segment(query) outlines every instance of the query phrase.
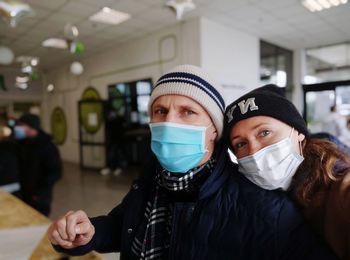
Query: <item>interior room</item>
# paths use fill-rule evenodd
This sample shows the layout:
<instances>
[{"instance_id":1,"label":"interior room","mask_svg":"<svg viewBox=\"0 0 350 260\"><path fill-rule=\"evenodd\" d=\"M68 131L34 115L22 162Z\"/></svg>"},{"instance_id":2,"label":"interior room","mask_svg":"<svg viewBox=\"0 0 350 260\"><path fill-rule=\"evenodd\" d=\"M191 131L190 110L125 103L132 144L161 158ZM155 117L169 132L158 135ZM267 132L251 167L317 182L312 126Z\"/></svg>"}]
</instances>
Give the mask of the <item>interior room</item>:
<instances>
[{"instance_id":1,"label":"interior room","mask_svg":"<svg viewBox=\"0 0 350 260\"><path fill-rule=\"evenodd\" d=\"M220 84L226 105L252 90L267 84L276 84L294 105L305 120L310 133L328 132L324 126L324 121L331 113L331 107L336 106L339 114L347 125L342 135L337 136L345 144L350 146L350 93L350 3L345 0L131 0L0 0L0 196L0 259L65 259L63 254L55 253L45 235L48 226L69 211L83 210L90 217L108 214L134 186L133 180L141 177L152 157L149 104L153 90L159 78L177 65L188 64L197 66L209 73ZM23 116L29 114L39 119L37 130L44 131L57 149L62 165L61 175L52 182L52 194L49 214L43 214L26 203L27 208L14 213L17 203L23 202L10 194L21 191L21 182L6 168L10 161L7 156L12 150L9 145L16 141L15 128L27 120ZM84 259L119 259L119 253L101 254L93 252ZM27 159L42 156L34 151ZM38 215L24 223L22 219L31 218L32 211ZM237 162L236 157L231 153L232 160Z\"/></svg>"}]
</instances>

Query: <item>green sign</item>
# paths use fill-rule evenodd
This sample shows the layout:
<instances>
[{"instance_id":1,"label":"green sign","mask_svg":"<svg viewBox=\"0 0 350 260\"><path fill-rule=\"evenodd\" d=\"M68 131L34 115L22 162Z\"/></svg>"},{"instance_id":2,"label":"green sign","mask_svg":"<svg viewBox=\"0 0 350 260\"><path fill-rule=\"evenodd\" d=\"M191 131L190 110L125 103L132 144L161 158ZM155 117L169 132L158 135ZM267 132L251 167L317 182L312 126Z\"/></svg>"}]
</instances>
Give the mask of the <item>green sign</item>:
<instances>
[{"instance_id":1,"label":"green sign","mask_svg":"<svg viewBox=\"0 0 350 260\"><path fill-rule=\"evenodd\" d=\"M53 138L54 142L59 145L63 145L65 141L67 136L67 123L64 111L60 107L56 107L52 112L51 117L51 131Z\"/></svg>"},{"instance_id":2,"label":"green sign","mask_svg":"<svg viewBox=\"0 0 350 260\"><path fill-rule=\"evenodd\" d=\"M84 92L82 96L82 100L85 101L80 104L80 113L83 127L88 133L93 134L97 133L101 127L103 120L103 103L101 102L94 102L96 101L100 101L101 99L100 95L95 88L91 87L88 87Z\"/></svg>"}]
</instances>

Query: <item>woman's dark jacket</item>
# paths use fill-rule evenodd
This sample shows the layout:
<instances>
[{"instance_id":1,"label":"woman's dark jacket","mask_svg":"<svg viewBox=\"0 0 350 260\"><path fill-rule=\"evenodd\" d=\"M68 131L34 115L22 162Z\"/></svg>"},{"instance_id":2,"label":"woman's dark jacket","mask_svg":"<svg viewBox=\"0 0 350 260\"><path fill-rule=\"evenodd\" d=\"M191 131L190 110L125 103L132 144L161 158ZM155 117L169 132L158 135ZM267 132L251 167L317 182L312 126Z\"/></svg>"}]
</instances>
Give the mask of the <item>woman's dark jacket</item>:
<instances>
[{"instance_id":1,"label":"woman's dark jacket","mask_svg":"<svg viewBox=\"0 0 350 260\"><path fill-rule=\"evenodd\" d=\"M201 188L197 202L193 203L175 202L173 217L173 222L169 259L194 259L198 260L229 259L264 259L268 260L279 259L336 259L327 246L309 231L299 210L283 192L263 190L250 182L238 172L236 165L230 162L226 150L220 158L214 171ZM84 254L92 250L102 252L121 251L121 259L131 259L131 245L138 227L144 216L145 203L152 188L154 176L151 175L133 183L131 189L122 202L107 215L91 218L96 233L91 241L86 245L70 250L56 249L74 255Z\"/></svg>"}]
</instances>

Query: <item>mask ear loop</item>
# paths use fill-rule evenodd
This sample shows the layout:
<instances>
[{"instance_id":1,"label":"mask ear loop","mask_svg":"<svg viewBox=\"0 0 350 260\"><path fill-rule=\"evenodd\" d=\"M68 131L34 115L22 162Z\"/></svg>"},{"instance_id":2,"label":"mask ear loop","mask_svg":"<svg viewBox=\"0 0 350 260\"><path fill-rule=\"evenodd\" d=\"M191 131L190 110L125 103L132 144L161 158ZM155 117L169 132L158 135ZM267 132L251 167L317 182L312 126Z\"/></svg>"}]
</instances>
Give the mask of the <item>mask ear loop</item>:
<instances>
[{"instance_id":1,"label":"mask ear loop","mask_svg":"<svg viewBox=\"0 0 350 260\"><path fill-rule=\"evenodd\" d=\"M294 127L292 127L291 134L290 132L289 138L293 137L292 136L294 131Z\"/></svg>"},{"instance_id":2,"label":"mask ear loop","mask_svg":"<svg viewBox=\"0 0 350 260\"><path fill-rule=\"evenodd\" d=\"M298 140L299 150L300 153L303 157L303 148L301 143L302 142ZM291 140L292 135L294 131L294 127L292 127L292 130L289 137Z\"/></svg>"},{"instance_id":3,"label":"mask ear loop","mask_svg":"<svg viewBox=\"0 0 350 260\"><path fill-rule=\"evenodd\" d=\"M299 150L301 155L304 156L303 154L303 150L302 141L299 141L298 139L299 146Z\"/></svg>"}]
</instances>

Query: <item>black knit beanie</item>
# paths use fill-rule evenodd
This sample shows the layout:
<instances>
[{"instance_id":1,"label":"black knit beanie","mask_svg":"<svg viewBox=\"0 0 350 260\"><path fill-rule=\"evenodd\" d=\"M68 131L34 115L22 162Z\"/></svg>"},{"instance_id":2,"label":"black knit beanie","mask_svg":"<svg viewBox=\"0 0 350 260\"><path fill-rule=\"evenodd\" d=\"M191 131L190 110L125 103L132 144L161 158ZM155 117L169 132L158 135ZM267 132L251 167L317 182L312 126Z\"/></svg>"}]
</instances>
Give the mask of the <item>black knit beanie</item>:
<instances>
[{"instance_id":1,"label":"black knit beanie","mask_svg":"<svg viewBox=\"0 0 350 260\"><path fill-rule=\"evenodd\" d=\"M279 120L295 128L299 132L309 137L309 134L305 120L303 118L296 108L285 96L283 89L273 84L269 84L259 88L255 89L239 98L227 107L225 113L225 123L224 127L225 131L225 138L228 138L233 126L240 121L246 119L256 116L268 116Z\"/></svg>"},{"instance_id":2,"label":"black knit beanie","mask_svg":"<svg viewBox=\"0 0 350 260\"><path fill-rule=\"evenodd\" d=\"M37 130L41 129L40 128L40 119L37 115L31 114L25 114L21 116L18 121L21 123L25 124Z\"/></svg>"}]
</instances>

